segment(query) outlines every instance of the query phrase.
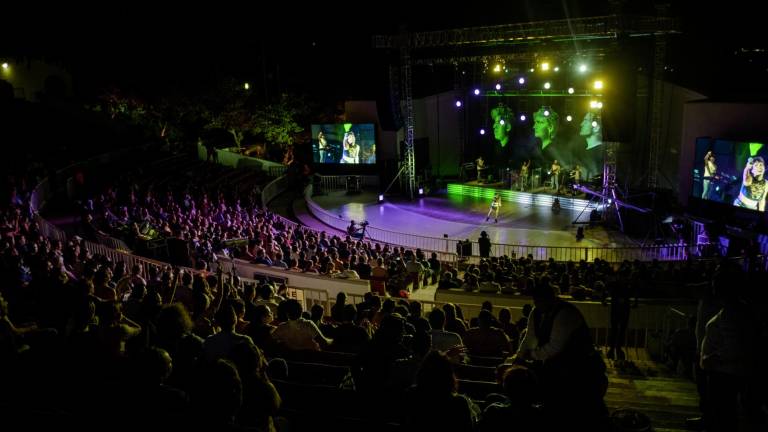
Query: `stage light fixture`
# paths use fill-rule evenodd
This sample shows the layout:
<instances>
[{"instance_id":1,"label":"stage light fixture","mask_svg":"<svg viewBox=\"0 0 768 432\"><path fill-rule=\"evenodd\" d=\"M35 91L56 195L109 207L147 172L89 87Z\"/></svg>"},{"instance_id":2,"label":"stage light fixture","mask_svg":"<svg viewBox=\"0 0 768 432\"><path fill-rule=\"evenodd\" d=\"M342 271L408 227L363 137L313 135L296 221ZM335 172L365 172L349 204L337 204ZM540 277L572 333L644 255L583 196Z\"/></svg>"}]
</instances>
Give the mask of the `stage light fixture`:
<instances>
[{"instance_id":1,"label":"stage light fixture","mask_svg":"<svg viewBox=\"0 0 768 432\"><path fill-rule=\"evenodd\" d=\"M9 68L9 64L7 62L3 62L2 64L2 68L7 70Z\"/></svg>"},{"instance_id":2,"label":"stage light fixture","mask_svg":"<svg viewBox=\"0 0 768 432\"><path fill-rule=\"evenodd\" d=\"M419 187L418 192L419 195L424 195L424 189L423 187Z\"/></svg>"},{"instance_id":3,"label":"stage light fixture","mask_svg":"<svg viewBox=\"0 0 768 432\"><path fill-rule=\"evenodd\" d=\"M531 67L530 72L535 72L535 70L536 69L532 68Z\"/></svg>"},{"instance_id":4,"label":"stage light fixture","mask_svg":"<svg viewBox=\"0 0 768 432\"><path fill-rule=\"evenodd\" d=\"M486 132L484 128L481 128L479 131L480 135L485 135Z\"/></svg>"},{"instance_id":5,"label":"stage light fixture","mask_svg":"<svg viewBox=\"0 0 768 432\"><path fill-rule=\"evenodd\" d=\"M245 90L249 90L250 86L251 85L247 82L245 82L243 86Z\"/></svg>"},{"instance_id":6,"label":"stage light fixture","mask_svg":"<svg viewBox=\"0 0 768 432\"><path fill-rule=\"evenodd\" d=\"M570 122L571 122L573 118L572 117L571 115L567 115L566 118L567 121Z\"/></svg>"},{"instance_id":7,"label":"stage light fixture","mask_svg":"<svg viewBox=\"0 0 768 432\"><path fill-rule=\"evenodd\" d=\"M500 64L496 64L494 67L494 72L500 72L501 70L501 66Z\"/></svg>"},{"instance_id":8,"label":"stage light fixture","mask_svg":"<svg viewBox=\"0 0 768 432\"><path fill-rule=\"evenodd\" d=\"M457 108L462 106L462 102L459 100L458 99L455 103L455 104Z\"/></svg>"},{"instance_id":9,"label":"stage light fixture","mask_svg":"<svg viewBox=\"0 0 768 432\"><path fill-rule=\"evenodd\" d=\"M549 82L545 82L544 84L544 88L548 90L549 88L550 90L551 84Z\"/></svg>"},{"instance_id":10,"label":"stage light fixture","mask_svg":"<svg viewBox=\"0 0 768 432\"><path fill-rule=\"evenodd\" d=\"M603 107L603 103L601 102L597 102L597 107L598 109L602 109Z\"/></svg>"},{"instance_id":11,"label":"stage light fixture","mask_svg":"<svg viewBox=\"0 0 768 432\"><path fill-rule=\"evenodd\" d=\"M570 94L573 94L575 90L574 89L573 87L569 87L567 91L569 95Z\"/></svg>"},{"instance_id":12,"label":"stage light fixture","mask_svg":"<svg viewBox=\"0 0 768 432\"><path fill-rule=\"evenodd\" d=\"M598 126L598 122L597 121L593 121L592 120L591 125L593 128Z\"/></svg>"},{"instance_id":13,"label":"stage light fixture","mask_svg":"<svg viewBox=\"0 0 768 432\"><path fill-rule=\"evenodd\" d=\"M383 194L379 194L378 197L378 202L380 203L384 201L384 196Z\"/></svg>"},{"instance_id":14,"label":"stage light fixture","mask_svg":"<svg viewBox=\"0 0 768 432\"><path fill-rule=\"evenodd\" d=\"M596 80L593 85L594 89L599 90L603 89L603 82L600 80Z\"/></svg>"},{"instance_id":15,"label":"stage light fixture","mask_svg":"<svg viewBox=\"0 0 768 432\"><path fill-rule=\"evenodd\" d=\"M496 83L495 88L497 91L500 90L501 90L501 84L497 84Z\"/></svg>"},{"instance_id":16,"label":"stage light fixture","mask_svg":"<svg viewBox=\"0 0 768 432\"><path fill-rule=\"evenodd\" d=\"M557 67L554 67L554 71L557 72L559 72L559 67L555 66Z\"/></svg>"},{"instance_id":17,"label":"stage light fixture","mask_svg":"<svg viewBox=\"0 0 768 432\"><path fill-rule=\"evenodd\" d=\"M548 117L550 114L549 110L545 110L543 114L544 114L545 117Z\"/></svg>"},{"instance_id":18,"label":"stage light fixture","mask_svg":"<svg viewBox=\"0 0 768 432\"><path fill-rule=\"evenodd\" d=\"M474 89L474 93L475 95L479 95L480 93L480 89L476 89L478 88Z\"/></svg>"},{"instance_id":19,"label":"stage light fixture","mask_svg":"<svg viewBox=\"0 0 768 432\"><path fill-rule=\"evenodd\" d=\"M580 64L579 67L579 72L583 73L587 71L587 69L588 69L586 64Z\"/></svg>"},{"instance_id":20,"label":"stage light fixture","mask_svg":"<svg viewBox=\"0 0 768 432\"><path fill-rule=\"evenodd\" d=\"M597 108L597 101L593 101L595 100L589 102L591 103L589 104L590 108L594 109Z\"/></svg>"},{"instance_id":21,"label":"stage light fixture","mask_svg":"<svg viewBox=\"0 0 768 432\"><path fill-rule=\"evenodd\" d=\"M544 71L548 71L550 66L548 62L545 62L541 64L541 69Z\"/></svg>"},{"instance_id":22,"label":"stage light fixture","mask_svg":"<svg viewBox=\"0 0 768 432\"><path fill-rule=\"evenodd\" d=\"M520 77L518 80L518 83L522 85L523 84L525 83L525 79L524 77Z\"/></svg>"},{"instance_id":23,"label":"stage light fixture","mask_svg":"<svg viewBox=\"0 0 768 432\"><path fill-rule=\"evenodd\" d=\"M499 122L500 125L504 125L505 124L505 120L504 119L500 119Z\"/></svg>"},{"instance_id":24,"label":"stage light fixture","mask_svg":"<svg viewBox=\"0 0 768 432\"><path fill-rule=\"evenodd\" d=\"M523 114L521 114L519 118L520 118L520 121L524 121L526 120L526 116Z\"/></svg>"}]
</instances>

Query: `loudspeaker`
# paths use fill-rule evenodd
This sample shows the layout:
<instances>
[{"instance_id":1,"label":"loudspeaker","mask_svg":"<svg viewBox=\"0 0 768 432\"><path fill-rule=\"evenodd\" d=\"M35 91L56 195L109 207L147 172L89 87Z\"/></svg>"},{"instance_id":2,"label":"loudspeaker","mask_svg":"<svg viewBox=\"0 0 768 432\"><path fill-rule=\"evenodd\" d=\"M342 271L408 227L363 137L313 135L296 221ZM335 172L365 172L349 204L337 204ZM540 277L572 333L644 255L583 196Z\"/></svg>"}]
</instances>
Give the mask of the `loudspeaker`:
<instances>
[{"instance_id":1,"label":"loudspeaker","mask_svg":"<svg viewBox=\"0 0 768 432\"><path fill-rule=\"evenodd\" d=\"M360 181L360 177L358 176L347 176L346 181L346 189L348 194L353 193L359 193L361 190Z\"/></svg>"}]
</instances>

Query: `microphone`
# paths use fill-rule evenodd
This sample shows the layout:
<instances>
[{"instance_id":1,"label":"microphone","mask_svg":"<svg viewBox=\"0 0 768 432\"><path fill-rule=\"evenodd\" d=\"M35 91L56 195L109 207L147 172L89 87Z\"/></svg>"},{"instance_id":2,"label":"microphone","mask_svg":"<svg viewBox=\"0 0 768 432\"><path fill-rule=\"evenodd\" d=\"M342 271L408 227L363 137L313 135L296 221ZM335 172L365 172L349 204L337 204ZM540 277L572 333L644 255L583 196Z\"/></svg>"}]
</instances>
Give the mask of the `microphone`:
<instances>
[{"instance_id":1,"label":"microphone","mask_svg":"<svg viewBox=\"0 0 768 432\"><path fill-rule=\"evenodd\" d=\"M753 158L751 157L749 157L747 163L748 164L752 164L753 160Z\"/></svg>"}]
</instances>

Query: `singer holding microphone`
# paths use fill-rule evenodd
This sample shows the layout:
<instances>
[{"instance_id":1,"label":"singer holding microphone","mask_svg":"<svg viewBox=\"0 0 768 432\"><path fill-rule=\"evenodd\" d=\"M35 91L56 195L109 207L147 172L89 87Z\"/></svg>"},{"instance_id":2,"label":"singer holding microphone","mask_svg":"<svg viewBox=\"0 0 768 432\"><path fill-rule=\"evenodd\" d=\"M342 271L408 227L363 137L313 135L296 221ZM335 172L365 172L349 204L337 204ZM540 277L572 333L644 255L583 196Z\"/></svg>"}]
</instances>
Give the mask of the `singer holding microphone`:
<instances>
[{"instance_id":1,"label":"singer holding microphone","mask_svg":"<svg viewBox=\"0 0 768 432\"><path fill-rule=\"evenodd\" d=\"M743 173L743 180L739 195L734 201L735 206L761 211L765 211L766 195L768 188L766 188L765 171L765 163L762 157L749 157Z\"/></svg>"}]
</instances>

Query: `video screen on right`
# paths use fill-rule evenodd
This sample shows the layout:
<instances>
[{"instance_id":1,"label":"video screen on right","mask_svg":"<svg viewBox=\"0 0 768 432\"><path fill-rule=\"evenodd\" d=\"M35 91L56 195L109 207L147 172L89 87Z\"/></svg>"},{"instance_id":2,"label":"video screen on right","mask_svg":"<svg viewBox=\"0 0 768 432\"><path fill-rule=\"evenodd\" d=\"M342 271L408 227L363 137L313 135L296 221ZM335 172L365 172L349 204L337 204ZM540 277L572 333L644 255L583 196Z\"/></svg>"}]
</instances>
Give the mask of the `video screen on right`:
<instances>
[{"instance_id":1,"label":"video screen on right","mask_svg":"<svg viewBox=\"0 0 768 432\"><path fill-rule=\"evenodd\" d=\"M693 172L693 180L692 195L701 199L723 203L746 209L765 212L767 189L765 176L765 163L768 158L768 146L758 142L747 142L705 138L699 138L696 142Z\"/></svg>"}]
</instances>

